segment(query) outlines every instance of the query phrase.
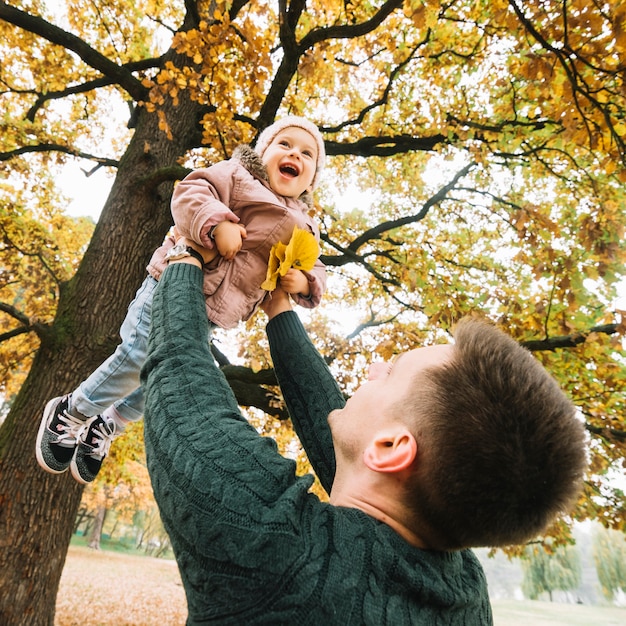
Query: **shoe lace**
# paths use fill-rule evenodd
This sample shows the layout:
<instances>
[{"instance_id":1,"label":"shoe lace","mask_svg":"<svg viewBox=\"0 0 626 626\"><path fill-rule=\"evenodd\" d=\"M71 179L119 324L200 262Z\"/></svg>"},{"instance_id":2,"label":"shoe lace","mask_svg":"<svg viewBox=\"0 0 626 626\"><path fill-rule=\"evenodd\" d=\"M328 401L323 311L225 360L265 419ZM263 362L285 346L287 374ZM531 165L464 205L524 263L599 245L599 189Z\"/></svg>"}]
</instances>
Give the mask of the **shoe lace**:
<instances>
[{"instance_id":1,"label":"shoe lace","mask_svg":"<svg viewBox=\"0 0 626 626\"><path fill-rule=\"evenodd\" d=\"M75 444L86 428L86 422L76 417L64 410L57 415L58 420L63 426L63 430L58 433L56 443L62 443Z\"/></svg>"},{"instance_id":2,"label":"shoe lace","mask_svg":"<svg viewBox=\"0 0 626 626\"><path fill-rule=\"evenodd\" d=\"M91 432L89 438L92 443L94 438L96 440L94 445L90 443L92 450L89 455L103 458L108 454L112 441L116 438L114 425L110 425L100 418L97 424L90 427Z\"/></svg>"}]
</instances>

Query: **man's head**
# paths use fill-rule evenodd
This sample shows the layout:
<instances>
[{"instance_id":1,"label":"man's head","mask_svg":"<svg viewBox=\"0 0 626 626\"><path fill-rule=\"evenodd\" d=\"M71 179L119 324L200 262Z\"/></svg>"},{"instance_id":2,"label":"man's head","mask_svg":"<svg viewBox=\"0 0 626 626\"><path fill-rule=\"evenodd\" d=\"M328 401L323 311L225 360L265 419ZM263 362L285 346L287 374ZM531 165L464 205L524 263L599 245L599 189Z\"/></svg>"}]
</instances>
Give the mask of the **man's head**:
<instances>
[{"instance_id":1,"label":"man's head","mask_svg":"<svg viewBox=\"0 0 626 626\"><path fill-rule=\"evenodd\" d=\"M350 463L362 453L365 465L374 472L387 471L402 481L401 497L407 527L431 548L448 550L474 546L498 546L522 543L538 535L559 514L567 511L580 491L586 464L586 438L583 426L575 416L574 407L551 376L529 352L488 322L468 317L456 325L454 345L428 347L405 353L393 364L389 372L360 388L339 415L330 418L339 464L342 457ZM414 456L404 444L413 437Z\"/></svg>"},{"instance_id":2,"label":"man's head","mask_svg":"<svg viewBox=\"0 0 626 626\"><path fill-rule=\"evenodd\" d=\"M306 191L312 191L318 184L325 162L325 150L323 138L317 127L306 118L295 116L288 116L279 120L265 129L259 136L255 145L255 150L261 157L268 170L271 188L282 195L297 197ZM302 189L296 196L294 189ZM289 192L284 194L281 190Z\"/></svg>"}]
</instances>

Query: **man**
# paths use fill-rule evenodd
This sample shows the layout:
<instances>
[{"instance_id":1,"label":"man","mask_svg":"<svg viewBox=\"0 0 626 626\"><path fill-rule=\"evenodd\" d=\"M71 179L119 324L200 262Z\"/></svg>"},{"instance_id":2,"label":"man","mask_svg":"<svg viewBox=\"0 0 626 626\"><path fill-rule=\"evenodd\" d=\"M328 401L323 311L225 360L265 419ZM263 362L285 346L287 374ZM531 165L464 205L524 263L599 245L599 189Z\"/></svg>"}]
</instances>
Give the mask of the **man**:
<instances>
[{"instance_id":1,"label":"man","mask_svg":"<svg viewBox=\"0 0 626 626\"><path fill-rule=\"evenodd\" d=\"M275 370L295 427L331 502L324 503L308 491L313 477L295 477L295 463L280 456L272 439L259 436L242 416L230 388L214 363L208 347L200 262L193 256L170 262L155 294L148 358L141 374L146 396L145 436L148 464L156 499L173 545L188 600L189 624L444 624L492 624L484 572L469 547L522 542L536 535L577 496L585 467L585 435L570 403L542 367L511 339L484 322L468 320L460 325L454 345L433 346L404 353L392 364L372 367L370 378L347 402L306 334L285 293L277 289L264 307L269 319L267 330Z\"/></svg>"}]
</instances>

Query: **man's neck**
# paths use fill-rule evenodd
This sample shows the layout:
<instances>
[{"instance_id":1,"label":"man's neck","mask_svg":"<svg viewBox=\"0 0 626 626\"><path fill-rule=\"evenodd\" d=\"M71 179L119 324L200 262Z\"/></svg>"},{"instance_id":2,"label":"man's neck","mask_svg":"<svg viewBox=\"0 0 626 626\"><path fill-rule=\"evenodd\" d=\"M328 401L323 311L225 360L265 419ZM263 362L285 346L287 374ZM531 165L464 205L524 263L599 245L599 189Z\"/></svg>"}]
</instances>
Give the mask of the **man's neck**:
<instances>
[{"instance_id":1,"label":"man's neck","mask_svg":"<svg viewBox=\"0 0 626 626\"><path fill-rule=\"evenodd\" d=\"M336 489L336 482L334 483L329 500L332 505L340 507L355 508L384 523L390 527L408 543L418 548L425 549L429 548L425 541L407 526L403 509L398 504L399 500L388 492L380 496L380 488L375 489L372 487L363 491L352 489L347 493L340 488ZM366 493L368 497L363 497L361 493Z\"/></svg>"}]
</instances>

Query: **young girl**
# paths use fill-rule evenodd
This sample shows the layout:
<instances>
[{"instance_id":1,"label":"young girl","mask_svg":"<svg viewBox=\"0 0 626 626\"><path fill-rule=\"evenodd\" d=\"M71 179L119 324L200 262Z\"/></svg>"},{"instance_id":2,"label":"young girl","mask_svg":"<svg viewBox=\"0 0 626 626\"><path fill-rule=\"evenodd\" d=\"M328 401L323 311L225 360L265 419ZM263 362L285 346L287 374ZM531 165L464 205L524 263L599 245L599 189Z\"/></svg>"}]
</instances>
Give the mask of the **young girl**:
<instances>
[{"instance_id":1,"label":"young girl","mask_svg":"<svg viewBox=\"0 0 626 626\"><path fill-rule=\"evenodd\" d=\"M319 230L309 214L312 204L311 193L317 184L325 162L325 151L322 137L315 125L301 117L287 116L261 132L254 150L245 144L236 148L231 159L194 171L175 187L171 205L174 221L180 234L213 251L213 256L200 259L204 267L204 292L208 317L213 326L231 328L252 315L268 293L260 287L265 278L271 247L278 242L288 243L295 226L310 231L319 242ZM143 412L143 394L138 377L146 356L153 292L169 260L198 254L193 248L176 246L171 235L154 253L147 267L148 275L130 306L120 331L121 341L115 352L70 394L51 399L45 407L36 442L36 458L41 468L52 473L61 473L70 468L74 478L84 485L94 480L114 438L119 436L128 422L141 419ZM281 286L300 305L311 309L319 304L326 285L325 269L319 258L310 272L292 269L281 279Z\"/></svg>"}]
</instances>

